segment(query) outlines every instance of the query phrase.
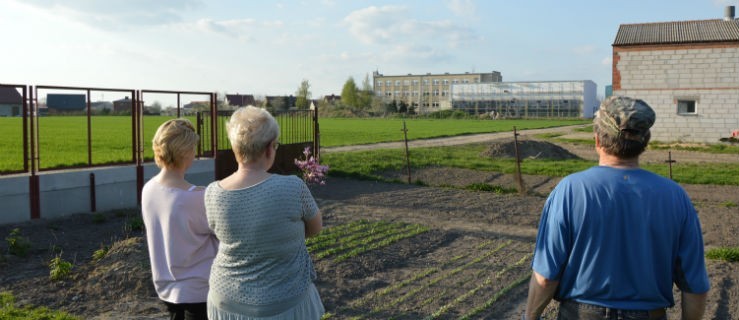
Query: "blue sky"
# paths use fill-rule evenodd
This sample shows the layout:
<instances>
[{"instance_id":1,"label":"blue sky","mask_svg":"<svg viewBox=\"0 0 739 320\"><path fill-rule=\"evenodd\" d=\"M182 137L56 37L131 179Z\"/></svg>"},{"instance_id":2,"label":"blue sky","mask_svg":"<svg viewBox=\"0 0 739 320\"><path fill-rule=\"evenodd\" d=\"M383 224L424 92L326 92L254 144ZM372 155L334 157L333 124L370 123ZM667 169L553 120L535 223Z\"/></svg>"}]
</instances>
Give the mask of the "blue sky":
<instances>
[{"instance_id":1,"label":"blue sky","mask_svg":"<svg viewBox=\"0 0 739 320\"><path fill-rule=\"evenodd\" d=\"M303 78L310 81L313 98L333 93L339 94L344 83L351 75L359 85L366 75L376 70L383 74L480 72L501 71L504 81L569 80L592 80L597 83L599 95L611 81L611 46L620 24L685 20L720 19L727 5L739 6L739 0L634 0L512 1L508 0L390 1L349 1L327 0L306 1L166 0L65 0L5 0L0 3L0 30L2 49L0 64L0 83L170 90L210 91L263 95L294 94Z\"/></svg>"}]
</instances>

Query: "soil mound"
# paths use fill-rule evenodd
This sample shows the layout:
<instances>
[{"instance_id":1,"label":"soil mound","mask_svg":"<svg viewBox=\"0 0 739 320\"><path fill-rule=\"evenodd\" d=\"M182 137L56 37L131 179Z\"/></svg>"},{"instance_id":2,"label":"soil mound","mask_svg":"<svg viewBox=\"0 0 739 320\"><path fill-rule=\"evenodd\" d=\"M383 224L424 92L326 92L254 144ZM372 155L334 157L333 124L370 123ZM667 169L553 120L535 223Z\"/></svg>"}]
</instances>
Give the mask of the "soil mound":
<instances>
[{"instance_id":1,"label":"soil mound","mask_svg":"<svg viewBox=\"0 0 739 320\"><path fill-rule=\"evenodd\" d=\"M115 242L104 257L96 262L91 262L92 267L86 275L85 288L81 291L91 297L105 297L116 300L123 298L148 297L156 296L152 281L148 253L146 243L142 237L134 237Z\"/></svg>"},{"instance_id":2,"label":"soil mound","mask_svg":"<svg viewBox=\"0 0 739 320\"><path fill-rule=\"evenodd\" d=\"M561 147L551 143L543 141L529 140L520 140L518 143L518 151L521 159L548 159L557 160L580 159L578 156ZM515 158L515 142L511 139L492 142L487 149L481 153L481 157L500 158Z\"/></svg>"}]
</instances>

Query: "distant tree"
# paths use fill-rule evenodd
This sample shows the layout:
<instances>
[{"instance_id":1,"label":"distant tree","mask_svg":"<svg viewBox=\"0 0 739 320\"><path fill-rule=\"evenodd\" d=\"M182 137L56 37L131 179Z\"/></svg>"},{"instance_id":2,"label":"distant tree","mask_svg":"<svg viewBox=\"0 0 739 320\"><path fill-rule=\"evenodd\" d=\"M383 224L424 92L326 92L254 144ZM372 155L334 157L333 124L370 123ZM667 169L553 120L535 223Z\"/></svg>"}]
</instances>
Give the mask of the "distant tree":
<instances>
[{"instance_id":1,"label":"distant tree","mask_svg":"<svg viewBox=\"0 0 739 320\"><path fill-rule=\"evenodd\" d=\"M362 88L359 92L358 97L358 107L365 110L371 108L372 104L372 99L374 95L370 79L368 74L366 74L362 84Z\"/></svg>"},{"instance_id":2,"label":"distant tree","mask_svg":"<svg viewBox=\"0 0 739 320\"><path fill-rule=\"evenodd\" d=\"M310 84L308 80L304 79L301 83L296 93L296 109L308 109L310 105L311 99Z\"/></svg>"},{"instance_id":3,"label":"distant tree","mask_svg":"<svg viewBox=\"0 0 739 320\"><path fill-rule=\"evenodd\" d=\"M397 103L394 99L393 101L387 104L386 105L386 111L389 113L396 113L398 112L398 108Z\"/></svg>"},{"instance_id":4,"label":"distant tree","mask_svg":"<svg viewBox=\"0 0 739 320\"><path fill-rule=\"evenodd\" d=\"M417 105L414 101L414 103L410 103L412 104L408 107L408 111L407 113L411 115L415 115L416 113Z\"/></svg>"},{"instance_id":5,"label":"distant tree","mask_svg":"<svg viewBox=\"0 0 739 320\"><path fill-rule=\"evenodd\" d=\"M145 111L144 109L145 114L148 114L157 115L161 114L162 108L161 103L158 101L154 101L152 104L152 105L145 107Z\"/></svg>"},{"instance_id":6,"label":"distant tree","mask_svg":"<svg viewBox=\"0 0 739 320\"><path fill-rule=\"evenodd\" d=\"M354 80L353 77L349 77L349 78L345 83L342 90L341 97L341 102L346 106L352 108L358 108L358 89Z\"/></svg>"},{"instance_id":7,"label":"distant tree","mask_svg":"<svg viewBox=\"0 0 739 320\"><path fill-rule=\"evenodd\" d=\"M408 111L408 105L405 101L401 101L398 106L398 112L401 113L407 113Z\"/></svg>"}]
</instances>

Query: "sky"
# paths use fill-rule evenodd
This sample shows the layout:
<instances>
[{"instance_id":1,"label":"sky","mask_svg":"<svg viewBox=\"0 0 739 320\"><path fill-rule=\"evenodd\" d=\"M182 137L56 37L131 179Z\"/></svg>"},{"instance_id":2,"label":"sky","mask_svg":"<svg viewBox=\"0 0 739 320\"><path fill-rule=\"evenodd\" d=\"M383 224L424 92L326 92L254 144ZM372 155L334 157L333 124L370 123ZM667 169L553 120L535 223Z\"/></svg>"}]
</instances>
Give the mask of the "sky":
<instances>
[{"instance_id":1,"label":"sky","mask_svg":"<svg viewBox=\"0 0 739 320\"><path fill-rule=\"evenodd\" d=\"M739 8L739 0L533 0L521 1L499 0L430 0L408 1L320 0L312 1L152 0L2 0L0 7L0 83L11 84L73 86L253 94L258 96L295 94L302 80L308 80L313 98L339 93L349 76L359 85L375 71L385 75L500 71L506 81L591 80L597 83L599 96L603 96L604 87L611 83L612 44L620 24L689 20L721 19L728 4Z\"/></svg>"}]
</instances>

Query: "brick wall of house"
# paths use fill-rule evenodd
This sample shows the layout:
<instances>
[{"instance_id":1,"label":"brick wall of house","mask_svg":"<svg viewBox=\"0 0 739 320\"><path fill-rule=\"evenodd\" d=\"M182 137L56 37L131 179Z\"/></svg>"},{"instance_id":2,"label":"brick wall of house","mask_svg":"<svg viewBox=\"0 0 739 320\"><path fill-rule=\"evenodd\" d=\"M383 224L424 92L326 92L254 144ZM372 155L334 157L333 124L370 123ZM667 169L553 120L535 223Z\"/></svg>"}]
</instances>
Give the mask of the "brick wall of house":
<instances>
[{"instance_id":1,"label":"brick wall of house","mask_svg":"<svg viewBox=\"0 0 739 320\"><path fill-rule=\"evenodd\" d=\"M732 130L739 129L739 43L720 43L718 44L670 45L661 45L622 47L614 46L613 81L614 94L642 99L652 106L657 114L657 121L652 130L653 140L718 143L720 138L730 137ZM678 114L677 100L695 100L695 114Z\"/></svg>"}]
</instances>

